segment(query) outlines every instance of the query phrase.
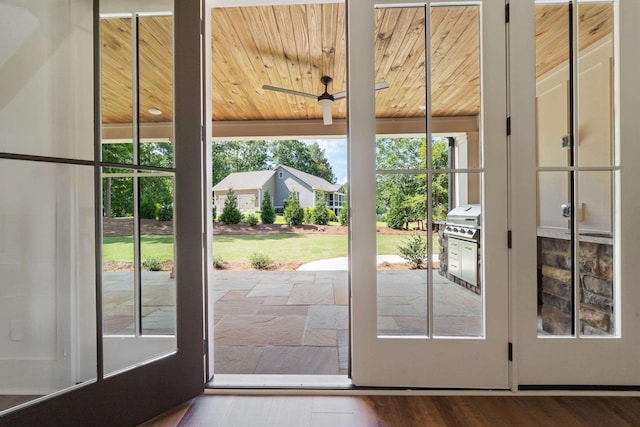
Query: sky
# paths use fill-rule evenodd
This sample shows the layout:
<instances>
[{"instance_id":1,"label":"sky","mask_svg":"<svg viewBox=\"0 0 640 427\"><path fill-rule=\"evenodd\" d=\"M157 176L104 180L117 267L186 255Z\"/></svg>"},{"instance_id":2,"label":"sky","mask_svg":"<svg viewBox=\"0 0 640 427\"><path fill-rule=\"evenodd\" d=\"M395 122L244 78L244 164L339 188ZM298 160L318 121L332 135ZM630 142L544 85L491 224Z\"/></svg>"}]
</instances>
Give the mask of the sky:
<instances>
[{"instance_id":1,"label":"sky","mask_svg":"<svg viewBox=\"0 0 640 427\"><path fill-rule=\"evenodd\" d=\"M347 144L346 139L317 139L313 140L303 140L306 144L310 144L317 142L320 147L325 150L325 154L332 167L333 173L337 180L336 182L340 184L347 182Z\"/></svg>"}]
</instances>

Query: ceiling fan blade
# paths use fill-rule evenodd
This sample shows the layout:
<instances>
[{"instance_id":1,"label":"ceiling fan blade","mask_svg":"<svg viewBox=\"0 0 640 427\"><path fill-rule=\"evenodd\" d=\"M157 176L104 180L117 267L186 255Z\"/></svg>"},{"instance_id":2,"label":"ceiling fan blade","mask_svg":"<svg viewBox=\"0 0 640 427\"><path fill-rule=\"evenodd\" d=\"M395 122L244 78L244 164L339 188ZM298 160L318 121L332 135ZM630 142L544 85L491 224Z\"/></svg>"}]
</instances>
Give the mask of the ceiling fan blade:
<instances>
[{"instance_id":1,"label":"ceiling fan blade","mask_svg":"<svg viewBox=\"0 0 640 427\"><path fill-rule=\"evenodd\" d=\"M263 84L262 89L268 90L285 93L300 96L316 99L319 97L316 95L311 94L294 90L277 87L268 85L264 85Z\"/></svg>"},{"instance_id":2,"label":"ceiling fan blade","mask_svg":"<svg viewBox=\"0 0 640 427\"><path fill-rule=\"evenodd\" d=\"M389 87L389 83L383 81L381 82L377 82L375 85L375 90L380 90L385 89ZM336 100L341 99L346 97L346 91L342 91L334 94L333 95L334 99Z\"/></svg>"},{"instance_id":3,"label":"ceiling fan blade","mask_svg":"<svg viewBox=\"0 0 640 427\"><path fill-rule=\"evenodd\" d=\"M389 88L389 84L387 82L383 81L379 82L378 81L375 85L375 90L380 90L384 89Z\"/></svg>"}]
</instances>

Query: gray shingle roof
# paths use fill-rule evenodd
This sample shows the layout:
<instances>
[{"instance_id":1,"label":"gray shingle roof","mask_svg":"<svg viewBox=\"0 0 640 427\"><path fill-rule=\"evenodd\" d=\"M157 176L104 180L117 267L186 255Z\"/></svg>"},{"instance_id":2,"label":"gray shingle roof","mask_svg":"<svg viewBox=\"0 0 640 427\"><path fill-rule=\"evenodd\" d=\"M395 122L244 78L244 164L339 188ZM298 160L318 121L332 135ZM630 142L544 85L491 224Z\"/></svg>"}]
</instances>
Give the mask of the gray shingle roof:
<instances>
[{"instance_id":1,"label":"gray shingle roof","mask_svg":"<svg viewBox=\"0 0 640 427\"><path fill-rule=\"evenodd\" d=\"M338 184L332 184L324 179L305 172L303 172L291 167L282 165L278 165L275 169L281 168L287 171L309 185L314 189L329 192L335 192L339 191L342 185Z\"/></svg>"},{"instance_id":2,"label":"gray shingle roof","mask_svg":"<svg viewBox=\"0 0 640 427\"><path fill-rule=\"evenodd\" d=\"M213 191L225 191L230 188L236 190L258 189L262 188L267 181L275 174L275 170L262 170L264 171L243 172L231 173L221 181L213 187Z\"/></svg>"}]
</instances>

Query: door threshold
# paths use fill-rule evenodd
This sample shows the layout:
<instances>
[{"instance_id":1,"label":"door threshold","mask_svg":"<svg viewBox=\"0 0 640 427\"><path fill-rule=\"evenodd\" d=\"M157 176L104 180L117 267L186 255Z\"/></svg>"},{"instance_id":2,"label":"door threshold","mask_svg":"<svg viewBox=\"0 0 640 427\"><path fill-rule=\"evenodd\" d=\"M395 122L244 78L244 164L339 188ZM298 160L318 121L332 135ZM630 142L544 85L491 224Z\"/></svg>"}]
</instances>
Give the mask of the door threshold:
<instances>
[{"instance_id":1,"label":"door threshold","mask_svg":"<svg viewBox=\"0 0 640 427\"><path fill-rule=\"evenodd\" d=\"M211 389L267 388L270 389L349 389L353 387L351 379L346 375L274 375L234 374L219 374L214 376L213 380L207 383L206 388Z\"/></svg>"}]
</instances>

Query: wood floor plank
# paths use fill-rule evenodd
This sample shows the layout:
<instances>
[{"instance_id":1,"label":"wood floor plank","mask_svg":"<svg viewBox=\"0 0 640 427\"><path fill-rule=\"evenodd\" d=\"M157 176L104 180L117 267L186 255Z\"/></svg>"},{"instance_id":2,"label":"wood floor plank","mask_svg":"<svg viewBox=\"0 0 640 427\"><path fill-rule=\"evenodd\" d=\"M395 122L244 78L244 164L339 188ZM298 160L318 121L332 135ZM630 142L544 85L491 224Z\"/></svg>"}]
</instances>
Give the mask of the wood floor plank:
<instances>
[{"instance_id":1,"label":"wood floor plank","mask_svg":"<svg viewBox=\"0 0 640 427\"><path fill-rule=\"evenodd\" d=\"M293 426L297 427L316 426L348 427L359 426L465 426L553 426L565 427L580 426L640 426L640 398L632 397L506 396L271 396L239 396L203 395L195 399L180 422L179 426L228 426L232 427L249 426ZM168 418L165 425L160 418L153 426L161 427L174 426Z\"/></svg>"},{"instance_id":2,"label":"wood floor plank","mask_svg":"<svg viewBox=\"0 0 640 427\"><path fill-rule=\"evenodd\" d=\"M299 427L307 427L311 425L312 405L312 399L307 397L289 396L283 396L272 399L274 400L267 418L266 426Z\"/></svg>"}]
</instances>

